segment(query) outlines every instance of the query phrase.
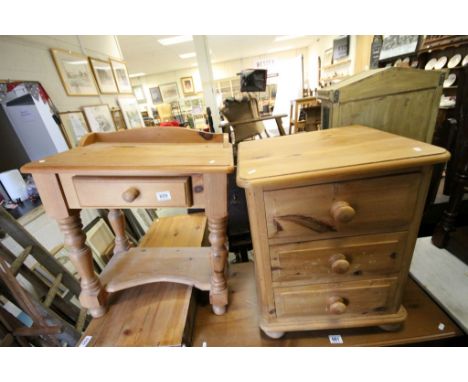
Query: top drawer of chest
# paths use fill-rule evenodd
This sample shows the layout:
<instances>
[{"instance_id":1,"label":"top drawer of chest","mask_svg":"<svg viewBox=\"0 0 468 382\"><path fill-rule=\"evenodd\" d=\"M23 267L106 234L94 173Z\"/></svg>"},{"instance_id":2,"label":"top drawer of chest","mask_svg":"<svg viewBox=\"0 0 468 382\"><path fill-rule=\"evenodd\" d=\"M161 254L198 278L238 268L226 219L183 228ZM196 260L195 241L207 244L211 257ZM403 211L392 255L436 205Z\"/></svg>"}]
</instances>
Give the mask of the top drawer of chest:
<instances>
[{"instance_id":1,"label":"top drawer of chest","mask_svg":"<svg viewBox=\"0 0 468 382\"><path fill-rule=\"evenodd\" d=\"M310 240L379 232L401 231L406 230L413 217L422 175L418 172L404 174L300 187L269 191L264 192L264 196L268 234L271 242L283 242L293 240Z\"/></svg>"}]
</instances>

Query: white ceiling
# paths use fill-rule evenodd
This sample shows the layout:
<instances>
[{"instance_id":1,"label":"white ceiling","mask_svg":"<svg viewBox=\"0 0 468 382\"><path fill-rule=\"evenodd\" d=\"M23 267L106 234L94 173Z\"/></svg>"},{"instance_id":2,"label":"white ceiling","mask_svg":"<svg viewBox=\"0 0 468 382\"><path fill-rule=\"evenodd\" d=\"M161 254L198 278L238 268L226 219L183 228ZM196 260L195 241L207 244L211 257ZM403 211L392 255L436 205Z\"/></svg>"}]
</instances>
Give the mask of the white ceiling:
<instances>
[{"instance_id":1,"label":"white ceiling","mask_svg":"<svg viewBox=\"0 0 468 382\"><path fill-rule=\"evenodd\" d=\"M118 36L123 55L127 63L129 73L141 73L152 74L165 72L192 67L196 65L196 57L184 59L179 58L180 54L195 52L193 41L190 41L168 46L161 45L157 40L172 36ZM216 36L210 35L208 39L208 44L212 54L212 62L215 63L242 58L272 53L276 51L302 48L309 45L315 40L317 36L305 36L283 41L274 41L276 36L235 36L231 35L225 36Z\"/></svg>"}]
</instances>

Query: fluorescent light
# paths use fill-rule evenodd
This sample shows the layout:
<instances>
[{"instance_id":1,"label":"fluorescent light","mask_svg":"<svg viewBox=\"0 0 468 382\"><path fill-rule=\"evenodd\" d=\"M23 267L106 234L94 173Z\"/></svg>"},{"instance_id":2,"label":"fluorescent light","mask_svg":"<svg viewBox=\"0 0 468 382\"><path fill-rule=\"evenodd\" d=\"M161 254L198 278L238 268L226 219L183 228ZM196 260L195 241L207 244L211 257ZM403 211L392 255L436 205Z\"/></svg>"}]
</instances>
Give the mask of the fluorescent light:
<instances>
[{"instance_id":1,"label":"fluorescent light","mask_svg":"<svg viewBox=\"0 0 468 382\"><path fill-rule=\"evenodd\" d=\"M160 39L158 41L159 43L165 46L170 45L172 45L189 41L193 41L191 40L193 39L191 35L180 35L182 36L177 36L168 38Z\"/></svg>"},{"instance_id":2,"label":"fluorescent light","mask_svg":"<svg viewBox=\"0 0 468 382\"><path fill-rule=\"evenodd\" d=\"M196 53L195 52L192 52L188 53L181 54L178 56L182 59L185 59L192 58L196 56Z\"/></svg>"},{"instance_id":3,"label":"fluorescent light","mask_svg":"<svg viewBox=\"0 0 468 382\"><path fill-rule=\"evenodd\" d=\"M141 73L137 73L129 74L130 79L131 78L144 76L147 73L139 72Z\"/></svg>"},{"instance_id":4,"label":"fluorescent light","mask_svg":"<svg viewBox=\"0 0 468 382\"><path fill-rule=\"evenodd\" d=\"M278 42L290 40L300 38L305 36L303 35L284 35L282 36L277 36L274 40L274 42Z\"/></svg>"},{"instance_id":5,"label":"fluorescent light","mask_svg":"<svg viewBox=\"0 0 468 382\"><path fill-rule=\"evenodd\" d=\"M289 50L291 50L295 48L292 46L285 46L287 47L276 48L268 50L268 53L272 53L279 52Z\"/></svg>"}]
</instances>

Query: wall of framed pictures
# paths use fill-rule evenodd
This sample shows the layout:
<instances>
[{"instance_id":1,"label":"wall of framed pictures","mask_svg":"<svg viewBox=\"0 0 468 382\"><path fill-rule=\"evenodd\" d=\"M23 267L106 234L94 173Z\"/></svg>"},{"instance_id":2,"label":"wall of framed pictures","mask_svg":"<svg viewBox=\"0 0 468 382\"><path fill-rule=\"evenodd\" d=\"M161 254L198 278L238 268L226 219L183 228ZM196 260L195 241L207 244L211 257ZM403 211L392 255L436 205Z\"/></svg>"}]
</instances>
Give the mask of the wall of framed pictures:
<instances>
[{"instance_id":1,"label":"wall of framed pictures","mask_svg":"<svg viewBox=\"0 0 468 382\"><path fill-rule=\"evenodd\" d=\"M122 62L120 49L114 36L82 36L71 35L67 36L0 36L0 50L6 59L0 60L0 79L21 80L34 80L40 82L60 112L78 111L84 106L105 103L111 107L118 107L116 94L112 94L113 86L107 64L110 57ZM62 61L62 76L58 70L50 49L54 49L60 52L56 59ZM79 64L81 61L84 65L67 65L67 57L72 60L74 56ZM101 82L96 82L94 70L99 74ZM64 78L67 83L67 88L63 83ZM87 58L92 57L92 64ZM85 61L79 58L86 57ZM72 53L69 57L66 53ZM76 71L74 66L78 67Z\"/></svg>"}]
</instances>

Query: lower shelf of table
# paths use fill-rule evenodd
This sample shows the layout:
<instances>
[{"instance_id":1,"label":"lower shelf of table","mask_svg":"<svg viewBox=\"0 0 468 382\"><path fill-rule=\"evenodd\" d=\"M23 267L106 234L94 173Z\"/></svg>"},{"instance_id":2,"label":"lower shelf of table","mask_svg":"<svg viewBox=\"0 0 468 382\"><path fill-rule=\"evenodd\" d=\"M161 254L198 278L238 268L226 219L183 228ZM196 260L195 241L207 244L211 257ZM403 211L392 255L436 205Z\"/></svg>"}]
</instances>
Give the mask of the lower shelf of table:
<instances>
[{"instance_id":1,"label":"lower shelf of table","mask_svg":"<svg viewBox=\"0 0 468 382\"><path fill-rule=\"evenodd\" d=\"M100 276L101 283L108 292L114 292L140 285L156 282L174 282L193 286L198 289L207 291L210 290L211 267L210 266L210 247L174 247L160 248L133 248L128 251L114 256L104 269Z\"/></svg>"}]
</instances>

